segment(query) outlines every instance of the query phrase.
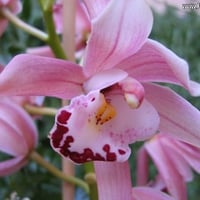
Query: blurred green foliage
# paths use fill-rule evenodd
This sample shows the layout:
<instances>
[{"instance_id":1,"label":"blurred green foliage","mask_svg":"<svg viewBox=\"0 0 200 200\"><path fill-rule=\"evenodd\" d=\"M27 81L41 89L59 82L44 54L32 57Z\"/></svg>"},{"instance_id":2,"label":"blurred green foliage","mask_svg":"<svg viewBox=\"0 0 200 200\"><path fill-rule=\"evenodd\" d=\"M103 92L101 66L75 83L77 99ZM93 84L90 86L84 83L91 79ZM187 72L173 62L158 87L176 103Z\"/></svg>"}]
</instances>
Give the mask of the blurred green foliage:
<instances>
[{"instance_id":1,"label":"blurred green foliage","mask_svg":"<svg viewBox=\"0 0 200 200\"><path fill-rule=\"evenodd\" d=\"M151 38L159 41L175 52L180 56L184 58L189 62L192 80L200 81L200 58L199 60L200 52L200 25L199 21L200 17L194 13L190 12L180 18L173 9L168 9L166 13L162 15L154 14L154 24L152 32L150 36ZM52 200L57 199L61 199L61 182L50 174L45 170L33 162L30 162L29 164L17 173L7 177L0 179L0 199L4 199L9 197L11 193L16 191L20 197L30 197L30 199L40 200L47 199ZM42 42L16 28L10 24L5 33L0 39L0 64L6 64L14 55L25 52L27 47L32 47L42 45L44 44ZM48 133L54 122L53 117L45 117L42 119L38 119L37 122L40 140L39 139L38 151L55 166L60 167L60 157L52 151L49 145L49 141L47 138ZM37 1L23 0L23 6L24 8L22 12L19 16L26 22L40 29L44 29L41 12L37 3ZM194 181L188 184L189 200L196 200L199 196L200 180L200 176L196 174ZM200 108L200 99L192 97L185 91L177 87L172 87L177 91L199 108ZM132 146L133 152L130 161L133 172L135 168L135 153L140 144ZM60 103L58 99L49 99L47 98L45 103L49 106L59 107ZM82 176L83 170L79 165L77 168L77 175ZM82 196L76 199L85 199Z\"/></svg>"}]
</instances>

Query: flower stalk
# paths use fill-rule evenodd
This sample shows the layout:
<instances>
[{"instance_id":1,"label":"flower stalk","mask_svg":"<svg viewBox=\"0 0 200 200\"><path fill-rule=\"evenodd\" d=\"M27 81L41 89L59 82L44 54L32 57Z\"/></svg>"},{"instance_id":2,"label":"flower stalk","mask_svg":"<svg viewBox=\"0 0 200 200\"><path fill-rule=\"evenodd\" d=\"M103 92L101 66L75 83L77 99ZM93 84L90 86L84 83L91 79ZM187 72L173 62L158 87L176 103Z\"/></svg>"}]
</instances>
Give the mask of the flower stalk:
<instances>
[{"instance_id":1,"label":"flower stalk","mask_svg":"<svg viewBox=\"0 0 200 200\"><path fill-rule=\"evenodd\" d=\"M15 15L7 8L1 8L0 11L0 15L1 15L6 18L13 24L17 27L33 36L45 42L49 41L48 40L48 34L47 34L44 32L26 23Z\"/></svg>"},{"instance_id":2,"label":"flower stalk","mask_svg":"<svg viewBox=\"0 0 200 200\"><path fill-rule=\"evenodd\" d=\"M28 104L25 104L24 107L26 111L30 114L35 115L44 115L51 116L55 116L57 112L57 109L55 108L45 107L41 107Z\"/></svg>"},{"instance_id":3,"label":"flower stalk","mask_svg":"<svg viewBox=\"0 0 200 200\"><path fill-rule=\"evenodd\" d=\"M48 38L47 42L48 44L51 48L53 52L57 58L66 59L67 59L67 57L63 49L59 38L56 32L55 25L53 19L53 14L52 16L53 11L52 8L53 4L44 4L42 0L39 0L40 6L43 13L43 16L46 27L48 34Z\"/></svg>"},{"instance_id":4,"label":"flower stalk","mask_svg":"<svg viewBox=\"0 0 200 200\"><path fill-rule=\"evenodd\" d=\"M29 157L37 163L46 169L50 172L55 176L61 179L66 182L70 183L70 184L78 186L84 189L86 193L89 193L89 189L88 184L84 181L80 179L73 176L69 176L64 173L51 164L45 160L43 158L40 154L35 151L31 152L33 153L30 153Z\"/></svg>"},{"instance_id":5,"label":"flower stalk","mask_svg":"<svg viewBox=\"0 0 200 200\"><path fill-rule=\"evenodd\" d=\"M94 167L92 162L88 162L84 164L85 171L86 173L84 177L84 180L87 182L90 189L90 193L89 194L90 200L98 200L98 192L97 185L96 174L94 172Z\"/></svg>"}]
</instances>

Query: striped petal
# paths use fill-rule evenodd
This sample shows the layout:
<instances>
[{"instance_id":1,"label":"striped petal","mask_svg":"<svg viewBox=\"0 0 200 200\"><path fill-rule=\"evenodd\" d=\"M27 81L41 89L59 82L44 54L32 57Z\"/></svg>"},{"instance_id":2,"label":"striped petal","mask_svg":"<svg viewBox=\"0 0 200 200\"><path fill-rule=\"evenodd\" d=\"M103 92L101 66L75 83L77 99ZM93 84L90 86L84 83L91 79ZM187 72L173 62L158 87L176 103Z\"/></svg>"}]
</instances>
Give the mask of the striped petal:
<instances>
[{"instance_id":1,"label":"striped petal","mask_svg":"<svg viewBox=\"0 0 200 200\"><path fill-rule=\"evenodd\" d=\"M148 101L153 105L158 112L161 120L160 127L160 131L170 135L175 138L182 141L192 144L200 148L200 122L199 124L200 118L200 111L189 103L183 98L171 90L171 89L153 84L144 84L145 92L145 96Z\"/></svg>"},{"instance_id":2,"label":"striped petal","mask_svg":"<svg viewBox=\"0 0 200 200\"><path fill-rule=\"evenodd\" d=\"M86 50L86 55L84 64L85 68L85 72L88 77L94 74L103 70L112 68L121 61L129 56L137 52L142 46L146 40L151 30L152 26L153 19L152 14L150 9L147 5L143 0L134 0L119 1L111 0L104 10L101 12L100 16L96 17L92 22L92 29L91 33Z\"/></svg>"},{"instance_id":3,"label":"striped petal","mask_svg":"<svg viewBox=\"0 0 200 200\"><path fill-rule=\"evenodd\" d=\"M31 96L35 95L38 96L52 96L67 99L83 93L82 84L85 78L82 72L82 68L76 64L68 62L63 60L27 54L23 54L15 57L8 64L0 75L0 95L16 95Z\"/></svg>"}]
</instances>

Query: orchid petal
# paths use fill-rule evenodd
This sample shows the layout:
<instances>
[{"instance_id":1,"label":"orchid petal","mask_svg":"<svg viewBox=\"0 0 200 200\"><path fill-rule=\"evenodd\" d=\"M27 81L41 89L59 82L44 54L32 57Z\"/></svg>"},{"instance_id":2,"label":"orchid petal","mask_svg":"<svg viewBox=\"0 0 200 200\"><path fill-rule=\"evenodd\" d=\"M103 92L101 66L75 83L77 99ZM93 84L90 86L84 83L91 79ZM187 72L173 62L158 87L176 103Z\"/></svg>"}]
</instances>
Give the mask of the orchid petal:
<instances>
[{"instance_id":1,"label":"orchid petal","mask_svg":"<svg viewBox=\"0 0 200 200\"><path fill-rule=\"evenodd\" d=\"M89 15L91 19L92 19L98 16L101 12L106 6L108 4L109 0L95 0L97 1L91 0L83 0L84 3L87 9Z\"/></svg>"},{"instance_id":2,"label":"orchid petal","mask_svg":"<svg viewBox=\"0 0 200 200\"><path fill-rule=\"evenodd\" d=\"M154 182L150 182L151 187L152 187L159 190L165 190L166 189L166 185L161 175L159 174L157 174L153 181Z\"/></svg>"},{"instance_id":3,"label":"orchid petal","mask_svg":"<svg viewBox=\"0 0 200 200\"><path fill-rule=\"evenodd\" d=\"M148 165L149 157L147 153L145 148L143 147L141 147L137 152L137 165L136 170L137 168L136 176L137 174L136 179L137 177L136 181L138 186L147 185L148 181L148 176L149 174L148 169Z\"/></svg>"},{"instance_id":4,"label":"orchid petal","mask_svg":"<svg viewBox=\"0 0 200 200\"><path fill-rule=\"evenodd\" d=\"M9 124L10 127L11 125L13 129L25 139L20 139L23 141L24 140L26 143L29 149L30 150L31 150L37 145L37 141L38 137L36 128L34 123L30 116L18 105L12 102L7 100L5 101L1 100L0 105L0 118ZM28 150L27 151L25 147L24 152L26 153ZM21 143L19 142L20 143L15 143L17 144ZM7 134L9 133L7 132L6 132Z\"/></svg>"},{"instance_id":5,"label":"orchid petal","mask_svg":"<svg viewBox=\"0 0 200 200\"><path fill-rule=\"evenodd\" d=\"M42 56L49 57L55 57L52 51L49 46L44 46L40 47L37 47L27 48L26 52L29 54Z\"/></svg>"},{"instance_id":6,"label":"orchid petal","mask_svg":"<svg viewBox=\"0 0 200 200\"><path fill-rule=\"evenodd\" d=\"M156 41L149 39L136 54L133 55L121 62L117 67L128 72L130 76L131 76L142 82L165 82L177 84L182 86L189 90L191 94L195 96L200 95L200 84L190 81L189 74L189 69L188 65L186 61L179 57L173 52L160 43Z\"/></svg>"},{"instance_id":7,"label":"orchid petal","mask_svg":"<svg viewBox=\"0 0 200 200\"><path fill-rule=\"evenodd\" d=\"M171 161L160 143L160 142L161 141L152 139L150 142L146 142L145 145L145 147L148 152L153 160L160 174L164 180L166 184L168 192L178 200L186 200L187 198L186 190L186 186L182 177L179 173L178 171L173 165Z\"/></svg>"},{"instance_id":8,"label":"orchid petal","mask_svg":"<svg viewBox=\"0 0 200 200\"><path fill-rule=\"evenodd\" d=\"M86 49L86 54L84 66L85 73L90 76L98 72L103 70L112 68L118 63L129 56L137 52L141 48L148 36L150 32L152 27L152 23L153 19L151 11L147 4L142 0L135 0L117 1L113 0L109 2L107 7L102 11L101 15L96 18L92 21L92 31Z\"/></svg>"},{"instance_id":9,"label":"orchid petal","mask_svg":"<svg viewBox=\"0 0 200 200\"><path fill-rule=\"evenodd\" d=\"M111 162L113 163L103 162L94 162L95 170L97 178L97 184L98 188L99 200L109 200L107 199L120 200L124 199L127 200L132 200L132 193L131 178L129 165L128 161L124 163Z\"/></svg>"},{"instance_id":10,"label":"orchid petal","mask_svg":"<svg viewBox=\"0 0 200 200\"><path fill-rule=\"evenodd\" d=\"M200 161L199 163L200 157L200 149L193 146L189 144L184 143L182 142L174 141L175 145L173 145L173 148L182 155L182 156L193 169L198 173L200 173Z\"/></svg>"},{"instance_id":11,"label":"orchid petal","mask_svg":"<svg viewBox=\"0 0 200 200\"><path fill-rule=\"evenodd\" d=\"M14 128L9 125L9 122L7 122L3 120L0 118L0 151L1 151L14 156L25 155L26 155L28 151L28 147L24 139Z\"/></svg>"},{"instance_id":12,"label":"orchid petal","mask_svg":"<svg viewBox=\"0 0 200 200\"><path fill-rule=\"evenodd\" d=\"M38 56L27 54L23 54L17 56L13 58L0 75L0 95L23 95L34 96L32 95L41 96L53 96L61 98L70 98L77 95L83 93L81 85L85 79L82 73L82 68L75 64L65 61L57 59Z\"/></svg>"},{"instance_id":13,"label":"orchid petal","mask_svg":"<svg viewBox=\"0 0 200 200\"><path fill-rule=\"evenodd\" d=\"M6 176L16 172L27 163L27 160L23 157L19 157L15 158L1 162L0 163L0 176Z\"/></svg>"},{"instance_id":14,"label":"orchid petal","mask_svg":"<svg viewBox=\"0 0 200 200\"><path fill-rule=\"evenodd\" d=\"M168 157L169 157L175 168L177 168L177 172L178 170L179 174L181 174L185 181L191 181L193 178L193 174L191 169L186 161L184 160L183 155L183 154L178 153L174 148L173 138L171 141L169 137L160 137L160 142Z\"/></svg>"},{"instance_id":15,"label":"orchid petal","mask_svg":"<svg viewBox=\"0 0 200 200\"><path fill-rule=\"evenodd\" d=\"M129 144L139 140L143 140L152 136L157 131L159 123L159 118L157 113L153 107L148 102L144 101L138 109L131 109L126 102L122 95L111 96L111 94L107 100L99 91L94 91L85 96L83 95L73 99L72 100L70 105L60 109L56 117L56 122L50 134L51 144L54 149L60 154L65 157L68 157L76 163L80 163L92 160L115 161L123 162L127 160L130 154L130 149L128 145ZM126 118L122 117L126 114Z\"/></svg>"},{"instance_id":16,"label":"orchid petal","mask_svg":"<svg viewBox=\"0 0 200 200\"><path fill-rule=\"evenodd\" d=\"M56 1L53 6L53 17L56 29L56 32L59 34L63 32L63 19L62 21L63 15L62 16L63 12L63 6L61 1Z\"/></svg>"},{"instance_id":17,"label":"orchid petal","mask_svg":"<svg viewBox=\"0 0 200 200\"><path fill-rule=\"evenodd\" d=\"M134 187L133 190L133 195L132 195L134 199L135 200L150 200L148 199L157 200L174 200L176 199L156 189L148 187Z\"/></svg>"},{"instance_id":18,"label":"orchid petal","mask_svg":"<svg viewBox=\"0 0 200 200\"><path fill-rule=\"evenodd\" d=\"M127 75L127 73L121 70L117 69L110 69L112 70L103 71L99 73L96 74L86 81L83 85L85 91L88 92L94 90L100 90L110 86L124 79Z\"/></svg>"},{"instance_id":19,"label":"orchid petal","mask_svg":"<svg viewBox=\"0 0 200 200\"><path fill-rule=\"evenodd\" d=\"M77 34L81 34L84 35L84 31L86 33L88 32L89 34L91 27L90 21L87 14L87 13L85 9L84 4L82 1L77 0L77 5L76 10L77 8L76 28ZM103 0L99 1L92 1L90 2L90 6L92 6L92 3L102 3L104 1L109 1L107 0Z\"/></svg>"},{"instance_id":20,"label":"orchid petal","mask_svg":"<svg viewBox=\"0 0 200 200\"><path fill-rule=\"evenodd\" d=\"M200 118L200 113L198 109L197 109L188 102L185 99L178 95L170 89L166 87L159 86L154 84L144 84L145 92L145 96L150 103L155 107L158 112L160 116L161 122L160 127L160 131L182 141L195 145L200 148L200 122L199 124Z\"/></svg>"}]
</instances>

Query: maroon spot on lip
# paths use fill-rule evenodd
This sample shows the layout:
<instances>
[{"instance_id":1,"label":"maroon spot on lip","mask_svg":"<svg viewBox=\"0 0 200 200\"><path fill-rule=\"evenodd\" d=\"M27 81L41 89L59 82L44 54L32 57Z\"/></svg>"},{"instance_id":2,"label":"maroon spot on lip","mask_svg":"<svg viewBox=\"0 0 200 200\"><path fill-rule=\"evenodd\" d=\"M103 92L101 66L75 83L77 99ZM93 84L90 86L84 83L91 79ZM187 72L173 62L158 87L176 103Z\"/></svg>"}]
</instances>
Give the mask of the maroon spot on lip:
<instances>
[{"instance_id":1,"label":"maroon spot on lip","mask_svg":"<svg viewBox=\"0 0 200 200\"><path fill-rule=\"evenodd\" d=\"M60 142L62 141L64 135L69 131L68 127L67 127L57 124L57 128L56 129L51 135L52 144L54 148L58 148L60 146Z\"/></svg>"},{"instance_id":2,"label":"maroon spot on lip","mask_svg":"<svg viewBox=\"0 0 200 200\"><path fill-rule=\"evenodd\" d=\"M105 144L103 147L103 149L106 153L106 160L109 161L116 161L116 157L117 158L115 153L114 152L110 152L110 145L109 144Z\"/></svg>"},{"instance_id":3,"label":"maroon spot on lip","mask_svg":"<svg viewBox=\"0 0 200 200\"><path fill-rule=\"evenodd\" d=\"M105 158L98 153L96 153L94 159L94 160L99 161L105 161Z\"/></svg>"},{"instance_id":4,"label":"maroon spot on lip","mask_svg":"<svg viewBox=\"0 0 200 200\"><path fill-rule=\"evenodd\" d=\"M60 114L58 115L57 120L58 122L62 124L66 124L69 119L71 115L71 113L65 110L62 110Z\"/></svg>"},{"instance_id":5,"label":"maroon spot on lip","mask_svg":"<svg viewBox=\"0 0 200 200\"><path fill-rule=\"evenodd\" d=\"M60 149L60 153L66 157L68 157L70 152L68 149L62 148Z\"/></svg>"},{"instance_id":6,"label":"maroon spot on lip","mask_svg":"<svg viewBox=\"0 0 200 200\"><path fill-rule=\"evenodd\" d=\"M91 100L91 102L95 101L95 97L94 96Z\"/></svg>"},{"instance_id":7,"label":"maroon spot on lip","mask_svg":"<svg viewBox=\"0 0 200 200\"><path fill-rule=\"evenodd\" d=\"M111 152L107 153L106 158L107 161L116 161L116 154L114 153L109 153Z\"/></svg>"},{"instance_id":8,"label":"maroon spot on lip","mask_svg":"<svg viewBox=\"0 0 200 200\"><path fill-rule=\"evenodd\" d=\"M60 153L66 157L69 156L70 152L69 147L71 147L70 143L74 142L74 138L71 136L67 136L64 142L64 143L60 149Z\"/></svg>"},{"instance_id":9,"label":"maroon spot on lip","mask_svg":"<svg viewBox=\"0 0 200 200\"><path fill-rule=\"evenodd\" d=\"M91 159L95 156L94 155L93 151L89 148L85 148L84 151L83 155L84 155L85 160L90 159Z\"/></svg>"},{"instance_id":10,"label":"maroon spot on lip","mask_svg":"<svg viewBox=\"0 0 200 200\"><path fill-rule=\"evenodd\" d=\"M90 161L116 161L117 159L116 153L112 152L110 152L110 146L109 144L105 144L103 147L103 149L106 153L106 158L104 157L99 153L94 153L92 149L88 148L83 149L82 153L81 153L74 151L70 151L71 144L69 144L74 142L74 138L71 136L67 136L63 145L60 149L60 152L63 156L68 157L73 161L78 164L79 164Z\"/></svg>"},{"instance_id":11,"label":"maroon spot on lip","mask_svg":"<svg viewBox=\"0 0 200 200\"><path fill-rule=\"evenodd\" d=\"M123 150L121 150L123 149L118 149L119 154L123 155L127 152Z\"/></svg>"},{"instance_id":12,"label":"maroon spot on lip","mask_svg":"<svg viewBox=\"0 0 200 200\"><path fill-rule=\"evenodd\" d=\"M81 154L80 154L77 152L70 152L69 156L71 160L72 160L77 163L83 163L84 162L82 158Z\"/></svg>"},{"instance_id":13,"label":"maroon spot on lip","mask_svg":"<svg viewBox=\"0 0 200 200\"><path fill-rule=\"evenodd\" d=\"M105 144L103 147L103 151L107 152L107 154L110 150L110 145L109 144Z\"/></svg>"}]
</instances>

